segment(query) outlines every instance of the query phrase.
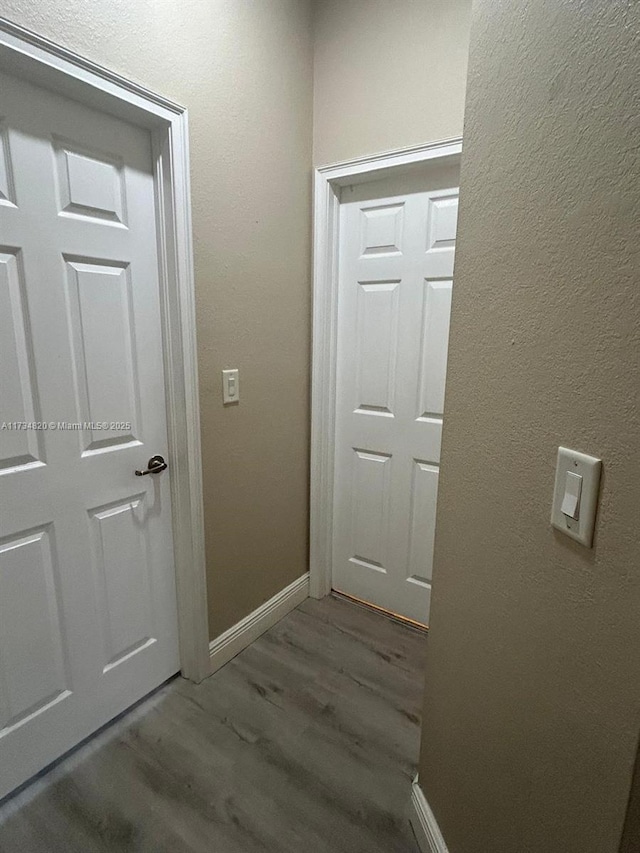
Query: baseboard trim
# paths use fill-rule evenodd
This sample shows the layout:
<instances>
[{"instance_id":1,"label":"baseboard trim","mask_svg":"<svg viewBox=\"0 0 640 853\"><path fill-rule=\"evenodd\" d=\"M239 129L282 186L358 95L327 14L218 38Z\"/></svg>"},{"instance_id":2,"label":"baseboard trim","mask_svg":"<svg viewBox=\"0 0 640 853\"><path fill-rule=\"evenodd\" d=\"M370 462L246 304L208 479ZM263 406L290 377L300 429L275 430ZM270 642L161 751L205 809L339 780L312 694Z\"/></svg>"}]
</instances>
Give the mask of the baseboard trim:
<instances>
[{"instance_id":1,"label":"baseboard trim","mask_svg":"<svg viewBox=\"0 0 640 853\"><path fill-rule=\"evenodd\" d=\"M307 572L211 642L209 647L211 668L212 673L218 670L296 607L309 596L309 573Z\"/></svg>"},{"instance_id":2,"label":"baseboard trim","mask_svg":"<svg viewBox=\"0 0 640 853\"><path fill-rule=\"evenodd\" d=\"M409 816L421 853L448 853L447 847L434 815L424 795L416 777L413 781Z\"/></svg>"}]
</instances>

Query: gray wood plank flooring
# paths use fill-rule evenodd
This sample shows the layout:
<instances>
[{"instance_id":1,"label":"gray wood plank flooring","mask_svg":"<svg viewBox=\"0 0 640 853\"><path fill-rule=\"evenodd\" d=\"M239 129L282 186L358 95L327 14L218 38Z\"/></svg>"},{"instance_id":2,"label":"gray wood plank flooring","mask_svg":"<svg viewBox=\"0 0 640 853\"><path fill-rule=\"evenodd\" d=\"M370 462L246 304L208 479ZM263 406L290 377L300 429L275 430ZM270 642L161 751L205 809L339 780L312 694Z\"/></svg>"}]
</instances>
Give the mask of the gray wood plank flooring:
<instances>
[{"instance_id":1,"label":"gray wood plank flooring","mask_svg":"<svg viewBox=\"0 0 640 853\"><path fill-rule=\"evenodd\" d=\"M116 851L247 853L361 853L417 853L418 849L406 815L418 755L425 635L349 602L331 597L316 602L310 598L217 673L198 686L177 678L25 790L0 806L0 852L8 853L100 853Z\"/></svg>"}]
</instances>

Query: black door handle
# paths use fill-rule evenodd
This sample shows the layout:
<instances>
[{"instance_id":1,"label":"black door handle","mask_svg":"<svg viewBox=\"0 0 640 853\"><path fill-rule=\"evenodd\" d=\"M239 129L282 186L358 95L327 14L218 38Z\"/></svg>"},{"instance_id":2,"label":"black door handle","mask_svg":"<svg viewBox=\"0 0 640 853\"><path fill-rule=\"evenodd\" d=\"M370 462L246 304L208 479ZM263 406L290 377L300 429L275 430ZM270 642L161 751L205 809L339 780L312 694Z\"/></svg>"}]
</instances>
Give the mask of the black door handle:
<instances>
[{"instance_id":1,"label":"black door handle","mask_svg":"<svg viewBox=\"0 0 640 853\"><path fill-rule=\"evenodd\" d=\"M146 470L135 470L135 476L141 476L158 473L166 469L168 466L164 459L161 455L153 455L148 462L148 466Z\"/></svg>"}]
</instances>

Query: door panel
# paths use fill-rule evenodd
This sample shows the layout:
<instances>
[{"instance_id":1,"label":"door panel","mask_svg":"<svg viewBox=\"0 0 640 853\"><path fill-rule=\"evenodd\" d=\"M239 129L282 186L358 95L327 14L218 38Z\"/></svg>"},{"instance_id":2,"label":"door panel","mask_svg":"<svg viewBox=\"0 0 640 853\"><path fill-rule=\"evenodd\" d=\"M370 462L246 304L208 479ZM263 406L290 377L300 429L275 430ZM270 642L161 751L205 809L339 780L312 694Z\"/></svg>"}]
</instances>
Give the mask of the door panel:
<instances>
[{"instance_id":1,"label":"door panel","mask_svg":"<svg viewBox=\"0 0 640 853\"><path fill-rule=\"evenodd\" d=\"M385 528L389 513L389 495L391 459L388 455L369 453L354 448L352 478L353 488L351 497L353 510L352 532L353 536L350 561L355 564L386 573L388 543Z\"/></svg>"},{"instance_id":2,"label":"door panel","mask_svg":"<svg viewBox=\"0 0 640 853\"><path fill-rule=\"evenodd\" d=\"M424 624L428 621L431 586L437 491L442 430L458 196L457 169L430 170L418 178L381 181L343 190L341 202L338 320L333 585L337 589Z\"/></svg>"},{"instance_id":3,"label":"door panel","mask_svg":"<svg viewBox=\"0 0 640 853\"><path fill-rule=\"evenodd\" d=\"M377 282L359 282L356 310L357 314L356 385L356 409L363 413L369 412L393 416L393 397L395 389L395 373L398 337L397 331L398 319L398 281Z\"/></svg>"},{"instance_id":4,"label":"door panel","mask_svg":"<svg viewBox=\"0 0 640 853\"><path fill-rule=\"evenodd\" d=\"M126 225L125 191L125 180L123 172L123 162L119 157L79 147L77 142L54 137L54 145L56 165L56 182L58 188L59 210L60 215L81 217L90 220L108 222L117 225Z\"/></svg>"},{"instance_id":5,"label":"door panel","mask_svg":"<svg viewBox=\"0 0 640 853\"><path fill-rule=\"evenodd\" d=\"M136 441L138 417L137 411L139 382L137 371L131 300L132 285L129 265L107 264L87 259L81 261L65 257L67 269L67 301L69 312L69 326L73 340L74 374L77 382L76 393L80 418L84 422L99 424L107 422L128 423L130 427L116 430L91 428L83 430L83 454L108 450L116 445Z\"/></svg>"},{"instance_id":6,"label":"door panel","mask_svg":"<svg viewBox=\"0 0 640 853\"><path fill-rule=\"evenodd\" d=\"M104 647L103 672L116 666L156 639L152 637L150 608L151 596L147 530L144 524L144 494L108 507L90 511L92 530L97 609L100 619Z\"/></svg>"},{"instance_id":7,"label":"door panel","mask_svg":"<svg viewBox=\"0 0 640 853\"><path fill-rule=\"evenodd\" d=\"M420 359L418 418L443 418L444 400L452 287L452 280L425 280L421 335L422 345Z\"/></svg>"},{"instance_id":8,"label":"door panel","mask_svg":"<svg viewBox=\"0 0 640 853\"><path fill-rule=\"evenodd\" d=\"M47 707L69 693L66 672L59 597L59 581L49 528L45 528L5 539L0 546L0 647L2 654L3 669L0 729L4 731L17 727L33 716L46 711Z\"/></svg>"},{"instance_id":9,"label":"door panel","mask_svg":"<svg viewBox=\"0 0 640 853\"><path fill-rule=\"evenodd\" d=\"M13 180L11 156L8 138L8 130L6 121L0 116L0 204L12 207L15 203L15 193Z\"/></svg>"},{"instance_id":10,"label":"door panel","mask_svg":"<svg viewBox=\"0 0 640 853\"><path fill-rule=\"evenodd\" d=\"M410 530L408 570L406 577L409 582L425 585L431 584L432 574L432 564L435 528L435 517L438 481L438 466L414 459L411 492Z\"/></svg>"},{"instance_id":11,"label":"door panel","mask_svg":"<svg viewBox=\"0 0 640 853\"><path fill-rule=\"evenodd\" d=\"M361 208L361 230L362 236L361 257L385 255L390 256L402 254L402 234L404 210L404 203L387 205L374 205Z\"/></svg>"},{"instance_id":12,"label":"door panel","mask_svg":"<svg viewBox=\"0 0 640 853\"><path fill-rule=\"evenodd\" d=\"M456 235L458 208L458 190L450 194L444 193L428 199L428 220L427 233L428 237L427 250L431 252L443 249L454 249Z\"/></svg>"},{"instance_id":13,"label":"door panel","mask_svg":"<svg viewBox=\"0 0 640 853\"><path fill-rule=\"evenodd\" d=\"M27 323L25 286L19 251L0 250L0 364L2 368L0 376L0 399L2 403L2 416L11 421L39 421L39 407L35 396L34 377L34 368L31 355L31 337ZM0 435L0 471L26 464L42 463L42 443L37 432L22 430L1 430Z\"/></svg>"},{"instance_id":14,"label":"door panel","mask_svg":"<svg viewBox=\"0 0 640 853\"><path fill-rule=\"evenodd\" d=\"M150 133L11 77L0 74L0 427L0 559L0 798L175 673L179 667L169 471L140 479L134 475L154 454L168 454L155 213L155 191ZM43 422L47 429L10 428L13 422Z\"/></svg>"}]
</instances>

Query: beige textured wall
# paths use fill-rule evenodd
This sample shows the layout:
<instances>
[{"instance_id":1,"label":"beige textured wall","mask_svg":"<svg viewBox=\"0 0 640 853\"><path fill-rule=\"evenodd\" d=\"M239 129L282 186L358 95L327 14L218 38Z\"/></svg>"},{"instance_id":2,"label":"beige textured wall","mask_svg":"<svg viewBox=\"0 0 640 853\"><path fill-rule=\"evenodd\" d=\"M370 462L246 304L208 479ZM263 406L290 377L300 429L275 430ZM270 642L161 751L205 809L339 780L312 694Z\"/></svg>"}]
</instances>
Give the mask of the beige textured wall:
<instances>
[{"instance_id":1,"label":"beige textured wall","mask_svg":"<svg viewBox=\"0 0 640 853\"><path fill-rule=\"evenodd\" d=\"M317 0L314 4L314 164L319 165L456 136L462 134L471 0Z\"/></svg>"},{"instance_id":2,"label":"beige textured wall","mask_svg":"<svg viewBox=\"0 0 640 853\"><path fill-rule=\"evenodd\" d=\"M628 803L622 840L619 853L636 853L640 848L640 744L639 742L630 794Z\"/></svg>"},{"instance_id":3,"label":"beige textured wall","mask_svg":"<svg viewBox=\"0 0 640 853\"><path fill-rule=\"evenodd\" d=\"M541 0L533 2L474 0L459 229L447 387L431 623L428 650L420 780L452 853L616 853L620 842L635 757L640 717L639 409L640 387L640 148L640 4L626 0ZM556 450L560 443L603 457L604 477L594 550L587 550L551 529L549 522ZM639 838L624 850L640 850Z\"/></svg>"},{"instance_id":4,"label":"beige textured wall","mask_svg":"<svg viewBox=\"0 0 640 853\"><path fill-rule=\"evenodd\" d=\"M212 636L227 628L307 570L308 497L310 250L310 174L312 127L312 59L310 2L299 0L3 0L1 14L186 105L190 113L193 208L209 594ZM241 403L223 410L220 371L228 366L240 368Z\"/></svg>"}]
</instances>

